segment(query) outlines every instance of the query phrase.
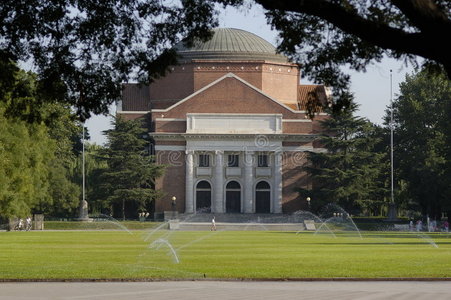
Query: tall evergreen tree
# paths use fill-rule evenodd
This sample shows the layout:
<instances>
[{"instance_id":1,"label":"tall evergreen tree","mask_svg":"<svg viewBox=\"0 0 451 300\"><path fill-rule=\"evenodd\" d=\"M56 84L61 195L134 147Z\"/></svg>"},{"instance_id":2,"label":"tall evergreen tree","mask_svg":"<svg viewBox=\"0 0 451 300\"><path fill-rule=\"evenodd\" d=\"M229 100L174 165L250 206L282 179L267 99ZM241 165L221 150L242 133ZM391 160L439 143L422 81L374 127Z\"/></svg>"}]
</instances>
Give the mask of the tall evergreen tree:
<instances>
[{"instance_id":1,"label":"tall evergreen tree","mask_svg":"<svg viewBox=\"0 0 451 300\"><path fill-rule=\"evenodd\" d=\"M114 129L105 131L108 140L103 155L107 160L108 168L102 173L101 178L102 182L101 187L107 196L107 200L114 206L119 207L121 211L119 215L124 219L127 217L136 217L138 210L148 210L151 203L159 194L154 187L154 179L160 176L163 171L163 166L155 164L154 159L149 152L149 141L145 139L146 131L143 127L141 122L137 121L127 121L119 117L113 120Z\"/></svg>"},{"instance_id":2,"label":"tall evergreen tree","mask_svg":"<svg viewBox=\"0 0 451 300\"><path fill-rule=\"evenodd\" d=\"M439 218L442 211L451 211L451 199L450 195L451 189L451 153L450 149L451 135L450 124L451 112L451 83L444 73L440 75L435 72L431 73L428 69L424 70L414 75L407 75L405 81L400 86L400 95L394 102L395 155L395 166L398 177L406 183L405 188L411 207L419 206L423 215L427 214L433 218Z\"/></svg>"},{"instance_id":3,"label":"tall evergreen tree","mask_svg":"<svg viewBox=\"0 0 451 300\"><path fill-rule=\"evenodd\" d=\"M379 139L376 135L376 127L366 119L354 116L356 106L352 105L350 109L336 113L322 122L322 126L326 132L319 141L327 151L323 153L310 152L308 156L309 166L305 168L311 176L314 184L310 190L304 189L301 193L314 199L311 204L316 211L328 203L336 203L349 212L355 214L363 212L370 213L376 213L382 204L385 192L385 183L380 180L382 172L388 166L382 161L384 153L374 153L374 147Z\"/></svg>"}]
</instances>

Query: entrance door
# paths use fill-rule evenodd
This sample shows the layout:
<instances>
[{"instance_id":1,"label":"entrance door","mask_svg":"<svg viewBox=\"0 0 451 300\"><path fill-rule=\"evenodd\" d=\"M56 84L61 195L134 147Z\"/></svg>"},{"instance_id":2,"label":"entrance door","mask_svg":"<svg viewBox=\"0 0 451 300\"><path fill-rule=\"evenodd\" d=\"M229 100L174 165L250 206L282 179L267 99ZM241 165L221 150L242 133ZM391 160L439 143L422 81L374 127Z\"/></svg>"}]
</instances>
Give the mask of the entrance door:
<instances>
[{"instance_id":1,"label":"entrance door","mask_svg":"<svg viewBox=\"0 0 451 300\"><path fill-rule=\"evenodd\" d=\"M256 194L255 198L256 200L256 213L270 213L270 186L267 182L263 181L260 181L256 186Z\"/></svg>"},{"instance_id":2,"label":"entrance door","mask_svg":"<svg viewBox=\"0 0 451 300\"><path fill-rule=\"evenodd\" d=\"M226 212L229 213L240 213L241 211L241 187L239 183L235 181L232 181L227 184L226 189Z\"/></svg>"},{"instance_id":3,"label":"entrance door","mask_svg":"<svg viewBox=\"0 0 451 300\"><path fill-rule=\"evenodd\" d=\"M211 186L209 182L205 181L201 181L197 184L196 189L196 212L201 213L210 213L211 211Z\"/></svg>"}]
</instances>

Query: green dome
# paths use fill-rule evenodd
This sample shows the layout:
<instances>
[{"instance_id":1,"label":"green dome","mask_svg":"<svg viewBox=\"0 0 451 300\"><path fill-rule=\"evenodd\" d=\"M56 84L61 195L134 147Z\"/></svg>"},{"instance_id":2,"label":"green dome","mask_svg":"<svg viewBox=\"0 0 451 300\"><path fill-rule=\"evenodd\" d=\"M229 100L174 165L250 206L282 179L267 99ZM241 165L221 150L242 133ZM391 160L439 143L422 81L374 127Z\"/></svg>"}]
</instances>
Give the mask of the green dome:
<instances>
[{"instance_id":1,"label":"green dome","mask_svg":"<svg viewBox=\"0 0 451 300\"><path fill-rule=\"evenodd\" d=\"M205 42L196 41L192 47L188 48L181 42L175 46L177 53L182 57L179 61L186 62L196 59L209 60L217 60L236 61L243 60L245 61L262 60L287 63L288 61L286 57L276 53L276 48L268 42L260 37L252 33L243 30L231 28L218 28L214 30L214 35L209 41Z\"/></svg>"}]
</instances>

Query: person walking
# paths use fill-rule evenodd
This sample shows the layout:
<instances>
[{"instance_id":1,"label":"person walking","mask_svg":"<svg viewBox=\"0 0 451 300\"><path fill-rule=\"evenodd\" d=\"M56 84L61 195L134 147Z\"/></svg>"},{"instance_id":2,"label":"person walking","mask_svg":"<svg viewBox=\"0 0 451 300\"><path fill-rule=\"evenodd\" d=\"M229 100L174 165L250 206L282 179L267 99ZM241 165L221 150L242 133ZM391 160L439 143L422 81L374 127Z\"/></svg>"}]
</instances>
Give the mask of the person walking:
<instances>
[{"instance_id":1,"label":"person walking","mask_svg":"<svg viewBox=\"0 0 451 300\"><path fill-rule=\"evenodd\" d=\"M211 227L211 231L216 231L215 216L213 216L212 221Z\"/></svg>"},{"instance_id":2,"label":"person walking","mask_svg":"<svg viewBox=\"0 0 451 300\"><path fill-rule=\"evenodd\" d=\"M20 218L17 226L17 230L19 230L19 231L23 230L23 220L24 219Z\"/></svg>"},{"instance_id":3,"label":"person walking","mask_svg":"<svg viewBox=\"0 0 451 300\"><path fill-rule=\"evenodd\" d=\"M32 220L30 216L28 216L26 220L26 231L27 231L31 230L32 226Z\"/></svg>"},{"instance_id":4,"label":"person walking","mask_svg":"<svg viewBox=\"0 0 451 300\"><path fill-rule=\"evenodd\" d=\"M422 221L420 220L418 220L416 225L417 229L417 233L418 232L422 231L422 226L423 228L422 223Z\"/></svg>"}]
</instances>

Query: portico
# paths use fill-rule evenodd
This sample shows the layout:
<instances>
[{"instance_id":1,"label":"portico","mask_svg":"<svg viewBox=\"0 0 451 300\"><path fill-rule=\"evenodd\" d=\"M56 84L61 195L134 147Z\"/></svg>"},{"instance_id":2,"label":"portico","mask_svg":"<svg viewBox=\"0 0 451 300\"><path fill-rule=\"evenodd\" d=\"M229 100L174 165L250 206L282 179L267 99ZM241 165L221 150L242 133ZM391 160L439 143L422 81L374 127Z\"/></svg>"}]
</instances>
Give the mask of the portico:
<instances>
[{"instance_id":1,"label":"portico","mask_svg":"<svg viewBox=\"0 0 451 300\"><path fill-rule=\"evenodd\" d=\"M278 213L282 212L281 152L281 141L273 141L274 145L263 147L255 146L254 141L247 139L237 141L228 139L211 137L207 140L200 138L195 140L191 139L187 141L186 160L186 191L185 212L192 213L199 211L210 211L214 213L225 213L229 212L240 213L256 213L256 201L260 200L256 195L256 188L259 183L264 182L265 190L269 196L261 195L269 201L269 205L261 205L265 213ZM211 186L210 201L205 201L205 182ZM204 207L199 203L211 203L210 207ZM198 198L202 196L202 202ZM220 148L220 150L212 150Z\"/></svg>"}]
</instances>

